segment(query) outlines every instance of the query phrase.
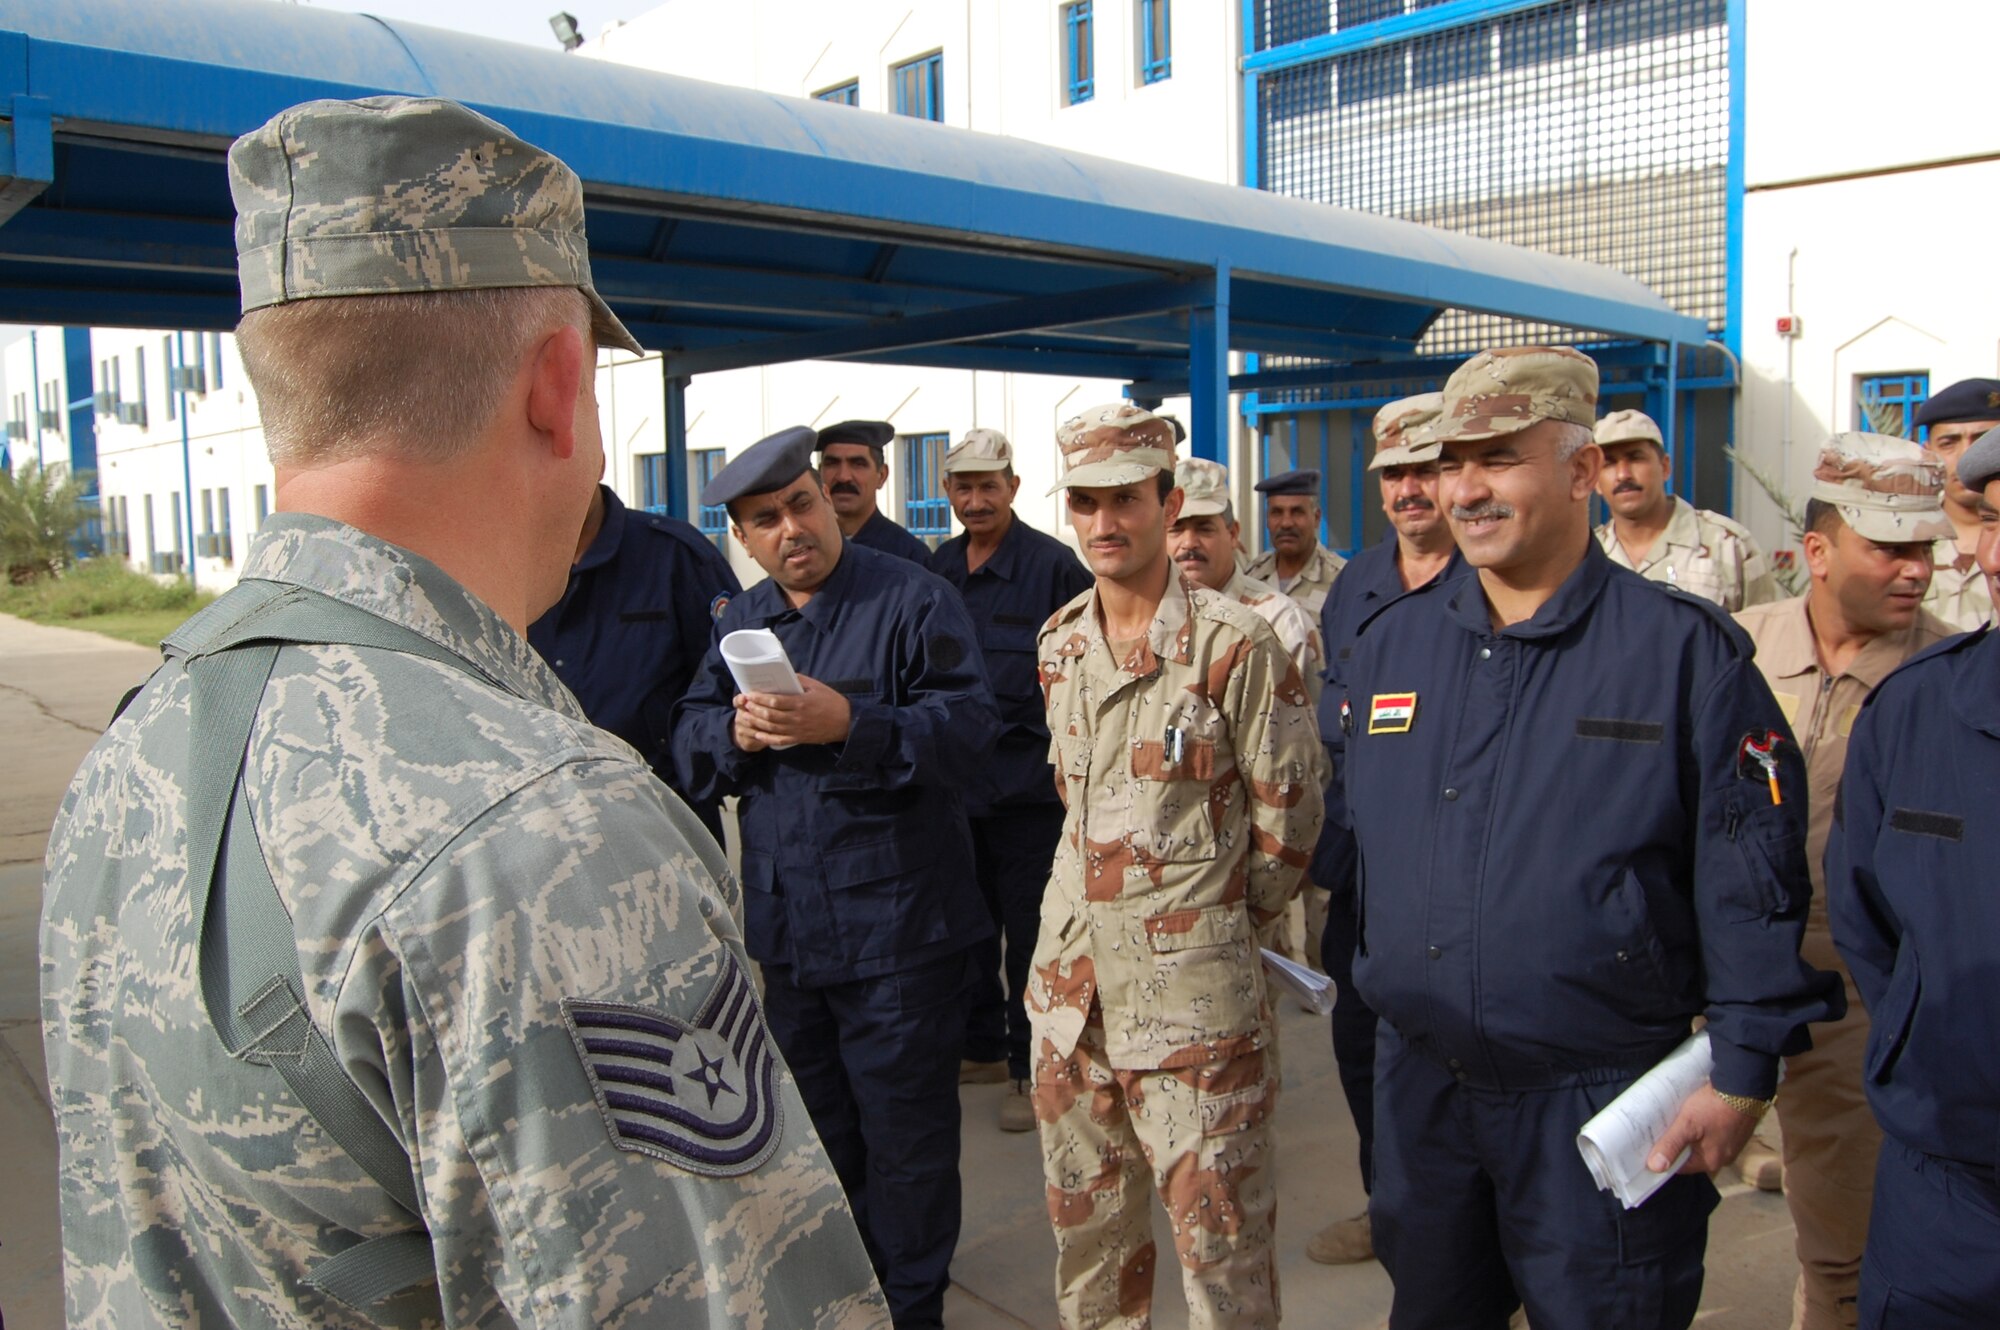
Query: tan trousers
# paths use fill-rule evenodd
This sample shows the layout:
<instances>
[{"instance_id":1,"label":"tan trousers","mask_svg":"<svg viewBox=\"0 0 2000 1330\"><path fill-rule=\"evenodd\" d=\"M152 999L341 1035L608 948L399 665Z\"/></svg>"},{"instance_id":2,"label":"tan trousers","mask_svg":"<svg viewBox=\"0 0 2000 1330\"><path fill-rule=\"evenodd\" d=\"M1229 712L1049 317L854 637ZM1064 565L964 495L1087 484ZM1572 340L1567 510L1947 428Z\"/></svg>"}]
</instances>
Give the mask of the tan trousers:
<instances>
[{"instance_id":1,"label":"tan trousers","mask_svg":"<svg viewBox=\"0 0 2000 1330\"><path fill-rule=\"evenodd\" d=\"M1330 906L1330 893L1307 881L1302 881L1298 892L1283 915L1274 949L1290 959L1323 973L1321 948Z\"/></svg>"},{"instance_id":2,"label":"tan trousers","mask_svg":"<svg viewBox=\"0 0 2000 1330\"><path fill-rule=\"evenodd\" d=\"M1876 1160L1883 1137L1866 1103L1863 1087L1863 1061L1870 1023L1857 991L1825 930L1811 929L1800 950L1808 965L1840 972L1846 984L1849 1011L1838 1023L1812 1025L1813 1049L1788 1060L1776 1107L1781 1127L1785 1193L1794 1221L1801 1272L1794 1299L1794 1330L1847 1330L1857 1325L1858 1279L1867 1233Z\"/></svg>"},{"instance_id":3,"label":"tan trousers","mask_svg":"<svg viewBox=\"0 0 2000 1330\"><path fill-rule=\"evenodd\" d=\"M1065 1330L1148 1330L1157 1253L1151 1234L1150 1195L1157 1188L1170 1223L1193 1330L1227 1327L1276 1327L1279 1314L1274 1242L1275 1196L1272 1118L1278 1087L1275 1053L1256 1052L1188 1069L1114 1070L1104 1056L1102 1027L1094 1011L1075 1052L1062 1059L1043 1043L1034 1090L1050 1214L1057 1246L1056 1283L1060 1321Z\"/></svg>"}]
</instances>

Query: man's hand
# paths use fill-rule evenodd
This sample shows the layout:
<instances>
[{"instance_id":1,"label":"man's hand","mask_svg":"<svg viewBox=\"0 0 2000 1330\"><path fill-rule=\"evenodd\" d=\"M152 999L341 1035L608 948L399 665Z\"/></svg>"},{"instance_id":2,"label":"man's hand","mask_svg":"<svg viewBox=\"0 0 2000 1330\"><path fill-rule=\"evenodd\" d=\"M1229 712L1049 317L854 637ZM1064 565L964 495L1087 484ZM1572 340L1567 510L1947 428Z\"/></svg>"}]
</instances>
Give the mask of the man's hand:
<instances>
[{"instance_id":1,"label":"man's hand","mask_svg":"<svg viewBox=\"0 0 2000 1330\"><path fill-rule=\"evenodd\" d=\"M765 750L769 745L758 735L754 722L745 708L750 695L736 694L731 701L736 710L733 722L733 738L738 748L745 753L753 753Z\"/></svg>"},{"instance_id":2,"label":"man's hand","mask_svg":"<svg viewBox=\"0 0 2000 1330\"><path fill-rule=\"evenodd\" d=\"M1691 1147L1690 1156L1678 1171L1684 1174L1713 1174L1733 1161L1748 1142L1759 1120L1726 1105L1710 1086L1704 1086L1684 1104L1677 1118L1656 1144L1646 1164L1655 1173L1665 1172L1684 1147Z\"/></svg>"},{"instance_id":3,"label":"man's hand","mask_svg":"<svg viewBox=\"0 0 2000 1330\"><path fill-rule=\"evenodd\" d=\"M845 695L808 676L800 675L798 679L805 691L798 695L750 693L736 697L738 745L748 751L756 751L743 741L746 733L756 741L759 748L787 744L830 744L845 741L851 727L851 707Z\"/></svg>"}]
</instances>

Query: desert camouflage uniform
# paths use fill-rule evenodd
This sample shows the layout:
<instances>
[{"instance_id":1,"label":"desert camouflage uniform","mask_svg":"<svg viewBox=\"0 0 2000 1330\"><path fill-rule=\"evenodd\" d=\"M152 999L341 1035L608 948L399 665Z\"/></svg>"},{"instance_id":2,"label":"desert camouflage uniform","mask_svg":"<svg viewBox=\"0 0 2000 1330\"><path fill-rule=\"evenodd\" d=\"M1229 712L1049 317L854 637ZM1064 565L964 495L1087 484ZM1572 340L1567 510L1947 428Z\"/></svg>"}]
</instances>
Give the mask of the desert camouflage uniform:
<instances>
[{"instance_id":1,"label":"desert camouflage uniform","mask_svg":"<svg viewBox=\"0 0 2000 1330\"><path fill-rule=\"evenodd\" d=\"M1318 542L1297 575L1287 586L1277 573L1277 551L1268 549L1251 561L1245 570L1247 576L1277 588L1292 598L1316 621L1334 581L1345 564L1346 559Z\"/></svg>"},{"instance_id":2,"label":"desert camouflage uniform","mask_svg":"<svg viewBox=\"0 0 2000 1330\"><path fill-rule=\"evenodd\" d=\"M1969 555L1961 554L1954 536L1933 541L1932 554L1934 573L1923 603L1923 609L1960 632L1973 631L1995 620L1995 609L1986 578Z\"/></svg>"},{"instance_id":3,"label":"desert camouflage uniform","mask_svg":"<svg viewBox=\"0 0 2000 1330\"><path fill-rule=\"evenodd\" d=\"M1277 1090L1276 1029L1257 950L1295 891L1319 830L1324 757L1303 680L1262 618L1221 596L1179 578L1169 586L1147 637L1122 664L1111 657L1094 589L1058 611L1041 633L1039 651L1056 773L1068 813L1047 893L1027 1001L1038 1049L1034 1092L1056 1241L1059 1309L1064 1326L1148 1325L1155 1254L1145 1196L1147 1169L1170 1218L1193 1326L1277 1324L1271 1115Z\"/></svg>"},{"instance_id":4,"label":"desert camouflage uniform","mask_svg":"<svg viewBox=\"0 0 2000 1330\"><path fill-rule=\"evenodd\" d=\"M229 1059L209 1023L197 974L182 778L194 743L188 675L170 662L88 756L61 807L50 849L42 937L43 1033L59 1136L68 1323L131 1330L152 1326L886 1326L887 1316L838 1182L762 1024L733 917L738 890L716 845L625 744L594 727L524 639L433 564L325 517L272 517L249 554L243 576L311 588L421 634L493 681L407 654L339 645L282 650L249 741L245 803L296 933L308 1008L346 1070L410 1151L440 1280L360 1312L302 1285L309 1268L364 1236L404 1228L401 1212L301 1107L274 1070ZM644 1140L642 1116L620 1107L619 1066L650 1070L653 1091L687 1110ZM672 1053L623 1057L589 1032L605 1016L642 1021ZM733 1057L716 1032L742 1034Z\"/></svg>"},{"instance_id":5,"label":"desert camouflage uniform","mask_svg":"<svg viewBox=\"0 0 2000 1330\"><path fill-rule=\"evenodd\" d=\"M1257 580L1239 571L1221 589L1221 594L1254 610L1267 621L1305 680L1309 695L1316 706L1323 680L1324 652L1317 622L1301 605L1268 583Z\"/></svg>"},{"instance_id":6,"label":"desert camouflage uniform","mask_svg":"<svg viewBox=\"0 0 2000 1330\"><path fill-rule=\"evenodd\" d=\"M1731 612L1777 600L1782 594L1766 558L1746 529L1725 515L1695 508L1680 497L1669 496L1674 514L1641 563L1634 564L1617 538L1614 524L1607 522L1595 530L1599 544L1615 564L1632 570L1651 581L1666 583L1710 601Z\"/></svg>"}]
</instances>

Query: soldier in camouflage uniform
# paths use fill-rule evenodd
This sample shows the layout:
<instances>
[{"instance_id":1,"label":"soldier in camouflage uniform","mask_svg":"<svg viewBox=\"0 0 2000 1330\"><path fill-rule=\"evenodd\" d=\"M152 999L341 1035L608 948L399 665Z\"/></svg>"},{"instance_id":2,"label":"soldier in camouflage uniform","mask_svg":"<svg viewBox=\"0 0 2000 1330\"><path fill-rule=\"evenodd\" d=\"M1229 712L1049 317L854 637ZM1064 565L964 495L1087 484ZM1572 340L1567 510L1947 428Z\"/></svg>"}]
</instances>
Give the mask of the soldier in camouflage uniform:
<instances>
[{"instance_id":1,"label":"soldier in camouflage uniform","mask_svg":"<svg viewBox=\"0 0 2000 1330\"><path fill-rule=\"evenodd\" d=\"M579 180L560 162L465 108L435 99L378 98L292 107L230 150L245 317L238 336L266 423L281 507L249 551L242 585L174 633L163 666L88 757L65 798L51 842L42 932L45 1045L59 1138L68 1321L93 1326L886 1326L886 1310L836 1178L764 1027L734 919L738 891L714 842L628 745L593 726L522 633L558 597L603 455L596 419L593 342L639 349L590 286ZM214 640L249 600L273 594L319 600L411 650L345 644L283 646L251 718L237 828L226 836L232 894L260 851L295 940L304 1009L368 1111L414 1162L414 1212L401 1208L269 1066L226 1054L196 978L207 873L195 869L188 773L215 742L217 712L192 715L190 647ZM338 1300L314 1281L365 1238L401 1230L415 1236L418 1274L384 1299Z\"/></svg>"},{"instance_id":2,"label":"soldier in camouflage uniform","mask_svg":"<svg viewBox=\"0 0 2000 1330\"><path fill-rule=\"evenodd\" d=\"M1975 555L1981 532L1980 495L1961 483L1957 470L1960 456L1988 430L2000 424L2000 380L1980 378L1958 381L1929 398L1914 413L1913 426L1929 431L1924 445L1945 466L1944 513L1954 530L1933 542L1934 572L1923 608L1958 631L1973 631L1994 620L1994 605Z\"/></svg>"},{"instance_id":3,"label":"soldier in camouflage uniform","mask_svg":"<svg viewBox=\"0 0 2000 1330\"><path fill-rule=\"evenodd\" d=\"M1065 1327L1148 1326L1156 1253L1150 1234L1149 1179L1167 1209L1194 1327L1277 1324L1272 1114L1278 1085L1276 1027L1259 957L1295 891L1319 828L1324 760L1303 678L1262 617L1175 574L1164 543L1183 499L1172 483L1173 437L1166 423L1129 404L1087 410L1060 430L1070 518L1098 582L1052 617L1038 639L1057 781L1068 811L1045 901L1027 1002L1037 1045L1034 1092L1056 1245L1058 1306Z\"/></svg>"},{"instance_id":4,"label":"soldier in camouflage uniform","mask_svg":"<svg viewBox=\"0 0 2000 1330\"><path fill-rule=\"evenodd\" d=\"M1293 470L1270 476L1253 487L1266 497L1266 525L1271 545L1245 569L1249 576L1281 590L1316 618L1346 560L1320 543L1318 536L1321 520L1319 493L1321 474L1316 470Z\"/></svg>"},{"instance_id":5,"label":"soldier in camouflage uniform","mask_svg":"<svg viewBox=\"0 0 2000 1330\"><path fill-rule=\"evenodd\" d=\"M1612 520L1596 528L1597 541L1614 563L1713 602L1732 612L1779 599L1780 589L1763 553L1745 528L1722 514L1696 508L1665 490L1668 459L1659 425L1641 411L1623 410L1607 414L1595 427L1594 436L1605 457L1597 483L1598 493L1612 512Z\"/></svg>"}]
</instances>

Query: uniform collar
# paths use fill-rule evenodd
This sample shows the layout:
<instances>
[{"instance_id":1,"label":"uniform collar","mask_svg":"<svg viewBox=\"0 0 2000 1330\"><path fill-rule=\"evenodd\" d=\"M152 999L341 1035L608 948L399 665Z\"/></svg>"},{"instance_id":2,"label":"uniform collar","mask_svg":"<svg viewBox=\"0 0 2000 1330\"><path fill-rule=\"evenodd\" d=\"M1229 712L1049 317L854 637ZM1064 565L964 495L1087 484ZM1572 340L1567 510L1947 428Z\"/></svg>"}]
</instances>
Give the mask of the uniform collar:
<instances>
[{"instance_id":1,"label":"uniform collar","mask_svg":"<svg viewBox=\"0 0 2000 1330\"><path fill-rule=\"evenodd\" d=\"M1963 722L1992 736L2000 739L2000 633L1989 626L1978 629L1972 640L1960 649L1970 653L1964 670L1957 671L1952 684L1951 707Z\"/></svg>"},{"instance_id":2,"label":"uniform collar","mask_svg":"<svg viewBox=\"0 0 2000 1330\"><path fill-rule=\"evenodd\" d=\"M823 633L834 633L842 609L860 575L857 569L871 553L854 540L843 538L841 553L834 569L806 603L796 611L800 617L811 623ZM773 581L772 588L779 600L778 618L791 609L782 591Z\"/></svg>"},{"instance_id":3,"label":"uniform collar","mask_svg":"<svg viewBox=\"0 0 2000 1330\"><path fill-rule=\"evenodd\" d=\"M1544 605L1529 619L1501 630L1499 635L1529 640L1557 636L1585 618L1612 574L1613 564L1595 539L1588 540L1582 561ZM1468 631L1484 637L1494 635L1489 605L1475 569L1450 591L1447 607L1454 619Z\"/></svg>"},{"instance_id":4,"label":"uniform collar","mask_svg":"<svg viewBox=\"0 0 2000 1330\"><path fill-rule=\"evenodd\" d=\"M1672 506L1672 515L1660 538L1661 543L1670 548L1699 549L1703 544L1697 511L1692 505L1679 497L1670 495L1668 500Z\"/></svg>"},{"instance_id":5,"label":"uniform collar","mask_svg":"<svg viewBox=\"0 0 2000 1330\"><path fill-rule=\"evenodd\" d=\"M600 483L599 488L604 497L605 507L600 529L585 552L583 558L574 565L574 571L593 569L610 561L618 551L626 523L628 510L613 491Z\"/></svg>"},{"instance_id":6,"label":"uniform collar","mask_svg":"<svg viewBox=\"0 0 2000 1330\"><path fill-rule=\"evenodd\" d=\"M1170 580L1140 650L1136 669L1130 672L1137 678L1156 672L1161 658L1183 665L1191 663L1194 585L1170 564ZM1057 650L1057 656L1084 657L1094 644L1102 644L1108 660L1111 649L1103 631L1099 589L1094 583L1088 598L1083 604L1073 633ZM1112 662L1122 669L1123 662Z\"/></svg>"},{"instance_id":7,"label":"uniform collar","mask_svg":"<svg viewBox=\"0 0 2000 1330\"><path fill-rule=\"evenodd\" d=\"M1023 535L1024 521L1016 511L1012 516L1000 541L992 553L976 572L981 573L989 572L1005 580L1012 581L1015 577L1015 570L1020 548L1025 539ZM968 534L964 551L969 555L970 539Z\"/></svg>"},{"instance_id":8,"label":"uniform collar","mask_svg":"<svg viewBox=\"0 0 2000 1330\"><path fill-rule=\"evenodd\" d=\"M241 576L303 587L326 595L415 632L473 664L510 691L581 721L585 717L573 697L523 636L436 564L414 553L332 519L302 512L270 515L247 553Z\"/></svg>"},{"instance_id":9,"label":"uniform collar","mask_svg":"<svg viewBox=\"0 0 2000 1330\"><path fill-rule=\"evenodd\" d=\"M1789 679L1823 672L1808 610L1809 594L1779 604L1769 615L1770 630L1756 634L1757 661L1771 676ZM1919 636L1928 614L1922 611L1908 629L1879 636L1865 645L1839 677L1852 679L1871 691L1915 652L1917 643L1928 640Z\"/></svg>"}]
</instances>

